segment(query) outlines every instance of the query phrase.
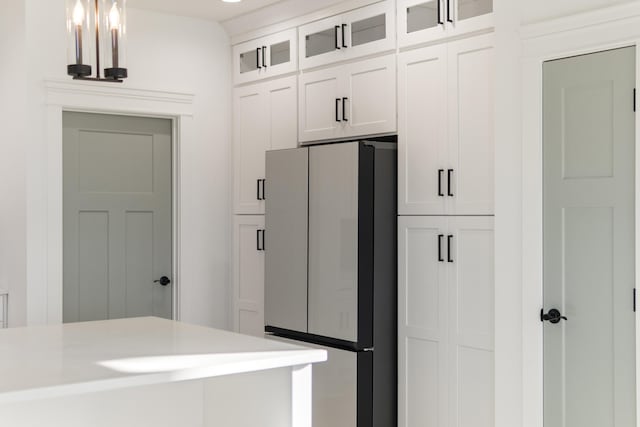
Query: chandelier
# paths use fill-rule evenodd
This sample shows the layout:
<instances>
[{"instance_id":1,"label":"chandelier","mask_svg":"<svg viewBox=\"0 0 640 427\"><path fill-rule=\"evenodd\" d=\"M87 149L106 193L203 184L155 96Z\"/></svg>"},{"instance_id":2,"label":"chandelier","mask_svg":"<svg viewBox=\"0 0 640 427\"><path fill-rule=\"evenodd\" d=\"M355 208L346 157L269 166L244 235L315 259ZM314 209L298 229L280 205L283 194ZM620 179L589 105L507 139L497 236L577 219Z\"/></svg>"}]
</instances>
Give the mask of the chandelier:
<instances>
[{"instance_id":1,"label":"chandelier","mask_svg":"<svg viewBox=\"0 0 640 427\"><path fill-rule=\"evenodd\" d=\"M67 74L78 80L87 80L113 82L122 82L128 75L126 64L126 0L66 0L67 34L67 47L68 57Z\"/></svg>"}]
</instances>

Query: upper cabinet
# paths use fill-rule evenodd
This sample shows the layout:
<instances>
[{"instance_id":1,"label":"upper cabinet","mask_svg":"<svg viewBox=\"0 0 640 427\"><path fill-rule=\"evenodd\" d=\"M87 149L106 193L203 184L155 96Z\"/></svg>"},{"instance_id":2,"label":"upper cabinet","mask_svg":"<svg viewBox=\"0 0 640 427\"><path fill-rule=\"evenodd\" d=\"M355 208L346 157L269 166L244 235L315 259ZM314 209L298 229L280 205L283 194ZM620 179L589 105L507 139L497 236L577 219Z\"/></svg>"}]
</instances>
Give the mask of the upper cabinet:
<instances>
[{"instance_id":1,"label":"upper cabinet","mask_svg":"<svg viewBox=\"0 0 640 427\"><path fill-rule=\"evenodd\" d=\"M398 210L400 215L494 215L494 135L493 120L494 86L493 35L487 34L453 42L407 51L399 55L398 76L398 197Z\"/></svg>"},{"instance_id":2,"label":"upper cabinet","mask_svg":"<svg viewBox=\"0 0 640 427\"><path fill-rule=\"evenodd\" d=\"M323 69L301 74L299 78L299 142L305 142L328 139L336 139L376 134L395 132L397 127L396 122L396 61L395 54L384 56Z\"/></svg>"},{"instance_id":3,"label":"upper cabinet","mask_svg":"<svg viewBox=\"0 0 640 427\"><path fill-rule=\"evenodd\" d=\"M305 69L382 52L395 49L396 45L393 1L383 1L366 7L361 8L339 15L331 17L305 25L299 28L299 36L300 68Z\"/></svg>"},{"instance_id":4,"label":"upper cabinet","mask_svg":"<svg viewBox=\"0 0 640 427\"><path fill-rule=\"evenodd\" d=\"M490 28L493 26L493 0L398 0L398 33L399 43L401 47L428 42L447 37L455 37L463 34Z\"/></svg>"},{"instance_id":5,"label":"upper cabinet","mask_svg":"<svg viewBox=\"0 0 640 427\"><path fill-rule=\"evenodd\" d=\"M297 71L297 29L290 29L262 38L250 41L234 46L233 51L234 83L239 84L293 72Z\"/></svg>"},{"instance_id":6,"label":"upper cabinet","mask_svg":"<svg viewBox=\"0 0 640 427\"><path fill-rule=\"evenodd\" d=\"M234 214L263 214L265 197L265 154L266 150L293 148L297 147L297 80L295 75L234 89L234 133L233 137L234 159Z\"/></svg>"}]
</instances>

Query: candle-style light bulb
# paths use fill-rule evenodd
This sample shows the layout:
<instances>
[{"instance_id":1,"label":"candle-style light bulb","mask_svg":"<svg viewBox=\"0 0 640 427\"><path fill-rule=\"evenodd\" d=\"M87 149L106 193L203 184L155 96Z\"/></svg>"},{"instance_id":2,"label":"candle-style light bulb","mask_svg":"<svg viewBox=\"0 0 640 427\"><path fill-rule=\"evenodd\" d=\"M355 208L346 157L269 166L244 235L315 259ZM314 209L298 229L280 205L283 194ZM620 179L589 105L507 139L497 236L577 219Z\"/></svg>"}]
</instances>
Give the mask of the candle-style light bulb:
<instances>
[{"instance_id":1,"label":"candle-style light bulb","mask_svg":"<svg viewBox=\"0 0 640 427\"><path fill-rule=\"evenodd\" d=\"M112 7L109 13L109 24L111 32L112 52L112 68L119 68L119 34L118 34L120 23L120 13L117 6L117 3L113 3Z\"/></svg>"},{"instance_id":2,"label":"candle-style light bulb","mask_svg":"<svg viewBox=\"0 0 640 427\"><path fill-rule=\"evenodd\" d=\"M73 21L75 25L75 36L76 64L82 64L83 60L82 47L82 27L84 19L85 12L81 0L77 0L73 12Z\"/></svg>"}]
</instances>

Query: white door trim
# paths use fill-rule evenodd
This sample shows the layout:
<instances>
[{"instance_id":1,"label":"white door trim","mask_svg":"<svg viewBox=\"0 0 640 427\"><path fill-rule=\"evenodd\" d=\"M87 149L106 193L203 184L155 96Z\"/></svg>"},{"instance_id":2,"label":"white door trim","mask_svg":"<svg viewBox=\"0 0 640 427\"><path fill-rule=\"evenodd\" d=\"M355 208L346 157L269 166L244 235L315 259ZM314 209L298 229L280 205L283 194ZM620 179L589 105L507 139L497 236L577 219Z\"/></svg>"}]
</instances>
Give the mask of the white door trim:
<instances>
[{"instance_id":1,"label":"white door trim","mask_svg":"<svg viewBox=\"0 0 640 427\"><path fill-rule=\"evenodd\" d=\"M640 3L626 4L524 27L521 32L523 57L521 81L522 87L522 193L523 197L522 216L522 354L523 375L522 427L543 427L543 344L542 325L537 315L542 306L543 272L543 172L542 149L543 140L542 125L542 66L544 61L628 46L640 46ZM640 150L636 150L636 284L640 265L640 222L638 213L640 208ZM636 371L640 366L640 317L636 314ZM636 61L637 78L636 87L640 87L640 60ZM640 139L640 123L636 128L636 146ZM637 398L640 398L640 391L636 382ZM500 242L496 242L496 247L500 249Z\"/></svg>"},{"instance_id":2,"label":"white door trim","mask_svg":"<svg viewBox=\"0 0 640 427\"><path fill-rule=\"evenodd\" d=\"M163 118L173 120L172 157L173 273L173 319L180 320L180 208L181 180L180 147L192 138L192 126L194 95L190 94L128 88L119 84L54 80L44 81L45 88L46 120L45 137L38 152L46 155L30 155L28 159L27 241L27 325L62 323L63 269L62 255L63 249L63 236L62 121L63 111L74 111Z\"/></svg>"}]
</instances>

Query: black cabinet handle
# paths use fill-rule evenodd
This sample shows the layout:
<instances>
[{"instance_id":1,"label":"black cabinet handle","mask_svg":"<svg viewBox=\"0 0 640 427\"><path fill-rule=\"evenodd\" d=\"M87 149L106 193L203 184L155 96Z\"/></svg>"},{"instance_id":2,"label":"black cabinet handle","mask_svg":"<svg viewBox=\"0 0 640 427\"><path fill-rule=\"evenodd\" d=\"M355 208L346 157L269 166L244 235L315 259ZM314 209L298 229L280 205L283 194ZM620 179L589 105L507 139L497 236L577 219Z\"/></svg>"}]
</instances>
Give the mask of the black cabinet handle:
<instances>
[{"instance_id":1,"label":"black cabinet handle","mask_svg":"<svg viewBox=\"0 0 640 427\"><path fill-rule=\"evenodd\" d=\"M444 236L443 234L439 234L438 237L438 262L444 262L444 258L442 256L442 245Z\"/></svg>"},{"instance_id":2,"label":"black cabinet handle","mask_svg":"<svg viewBox=\"0 0 640 427\"><path fill-rule=\"evenodd\" d=\"M346 103L348 99L349 98L343 97L342 100L342 111L343 121L348 122L347 116L346 113Z\"/></svg>"},{"instance_id":3,"label":"black cabinet handle","mask_svg":"<svg viewBox=\"0 0 640 427\"><path fill-rule=\"evenodd\" d=\"M258 69L260 69L262 68L260 64L260 52L261 48L257 47L259 48L256 48L256 65Z\"/></svg>"},{"instance_id":4,"label":"black cabinet handle","mask_svg":"<svg viewBox=\"0 0 640 427\"><path fill-rule=\"evenodd\" d=\"M341 122L339 115L339 105L341 101L340 98L336 98L335 103L335 118L336 122Z\"/></svg>"},{"instance_id":5,"label":"black cabinet handle","mask_svg":"<svg viewBox=\"0 0 640 427\"><path fill-rule=\"evenodd\" d=\"M266 50L266 46L263 46L262 49L262 63L264 68L267 68L266 56L265 55Z\"/></svg>"},{"instance_id":6,"label":"black cabinet handle","mask_svg":"<svg viewBox=\"0 0 640 427\"><path fill-rule=\"evenodd\" d=\"M441 4L442 0L437 0L437 20L438 24L443 25L444 23L442 16L442 6Z\"/></svg>"},{"instance_id":7,"label":"black cabinet handle","mask_svg":"<svg viewBox=\"0 0 640 427\"><path fill-rule=\"evenodd\" d=\"M442 174L444 173L444 169L439 169L438 172L438 196L443 197L444 197L444 194L442 192Z\"/></svg>"},{"instance_id":8,"label":"black cabinet handle","mask_svg":"<svg viewBox=\"0 0 640 427\"><path fill-rule=\"evenodd\" d=\"M338 25L337 24L334 28L335 50L336 49L341 49L341 48L338 42L338 31L339 31L341 27Z\"/></svg>"},{"instance_id":9,"label":"black cabinet handle","mask_svg":"<svg viewBox=\"0 0 640 427\"><path fill-rule=\"evenodd\" d=\"M260 179L257 179L257 185L256 189L257 193L256 194L256 198L257 200L261 200L260 195Z\"/></svg>"},{"instance_id":10,"label":"black cabinet handle","mask_svg":"<svg viewBox=\"0 0 640 427\"><path fill-rule=\"evenodd\" d=\"M265 191L266 179L263 179L261 180L262 184L262 200L266 200L266 195Z\"/></svg>"},{"instance_id":11,"label":"black cabinet handle","mask_svg":"<svg viewBox=\"0 0 640 427\"><path fill-rule=\"evenodd\" d=\"M448 169L447 174L447 190L448 196L453 197L454 195L451 191L452 179L452 175L454 171L453 169Z\"/></svg>"},{"instance_id":12,"label":"black cabinet handle","mask_svg":"<svg viewBox=\"0 0 640 427\"><path fill-rule=\"evenodd\" d=\"M447 238L447 262L452 263L454 262L451 255L451 250L453 235L448 235Z\"/></svg>"},{"instance_id":13,"label":"black cabinet handle","mask_svg":"<svg viewBox=\"0 0 640 427\"><path fill-rule=\"evenodd\" d=\"M452 14L451 3L452 0L446 0L447 2L447 21L451 23L455 22L453 20Z\"/></svg>"},{"instance_id":14,"label":"black cabinet handle","mask_svg":"<svg viewBox=\"0 0 640 427\"><path fill-rule=\"evenodd\" d=\"M348 47L345 42L345 29L347 28L347 24L342 24L342 35L341 33L342 41L342 46L343 48L347 48Z\"/></svg>"},{"instance_id":15,"label":"black cabinet handle","mask_svg":"<svg viewBox=\"0 0 640 427\"><path fill-rule=\"evenodd\" d=\"M265 249L265 230L263 229L260 229L256 230L256 245L257 251L264 251Z\"/></svg>"}]
</instances>

